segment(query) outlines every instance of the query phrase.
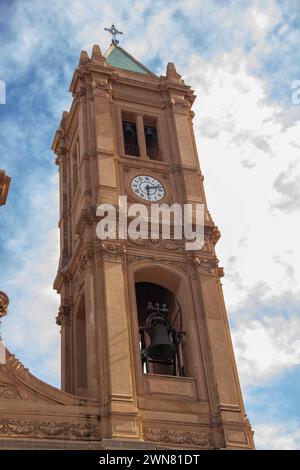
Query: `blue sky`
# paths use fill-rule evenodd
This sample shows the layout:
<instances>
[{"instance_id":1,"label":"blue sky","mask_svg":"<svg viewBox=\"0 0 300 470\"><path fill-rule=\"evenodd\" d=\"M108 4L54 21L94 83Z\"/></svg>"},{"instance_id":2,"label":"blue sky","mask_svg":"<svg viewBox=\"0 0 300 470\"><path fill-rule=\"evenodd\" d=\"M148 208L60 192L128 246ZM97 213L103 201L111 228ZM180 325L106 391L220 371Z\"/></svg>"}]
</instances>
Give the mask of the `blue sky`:
<instances>
[{"instance_id":1,"label":"blue sky","mask_svg":"<svg viewBox=\"0 0 300 470\"><path fill-rule=\"evenodd\" d=\"M71 100L68 88L82 48L91 52L92 44L99 44L104 53L111 40L103 29L113 22L124 32L120 45L159 75L164 74L167 62L173 61L188 84L192 85L198 97L194 107L196 114L194 126L210 211L222 234L216 250L224 270L223 286L247 411L255 431L256 444L260 448L300 449L300 411L297 405L300 390L300 291L299 286L300 138L300 105L292 104L292 81L299 80L300 8L299 0L233 1L202 0L142 1L65 1L63 9L59 0L17 2L0 0L0 79L5 81L7 89L6 105L0 105L0 166L13 178L7 205L1 209L0 254L0 287L11 296L10 314L3 323L3 336L8 347L32 372L50 383L59 385L59 331L54 321L58 307L58 297L52 289L58 261L58 205L57 170L50 147L63 110L68 110Z\"/></svg>"}]
</instances>

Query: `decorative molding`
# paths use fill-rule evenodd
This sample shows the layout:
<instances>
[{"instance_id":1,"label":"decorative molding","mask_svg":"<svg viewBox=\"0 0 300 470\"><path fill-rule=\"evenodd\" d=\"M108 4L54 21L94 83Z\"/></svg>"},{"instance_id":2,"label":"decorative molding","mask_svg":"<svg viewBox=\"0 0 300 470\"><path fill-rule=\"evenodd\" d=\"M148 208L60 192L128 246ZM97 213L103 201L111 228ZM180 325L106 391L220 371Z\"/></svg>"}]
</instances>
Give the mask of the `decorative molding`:
<instances>
[{"instance_id":1,"label":"decorative molding","mask_svg":"<svg viewBox=\"0 0 300 470\"><path fill-rule=\"evenodd\" d=\"M61 326L61 330L64 326L64 325L70 321L70 306L66 305L61 305L59 308L58 314L56 318L56 324L60 326Z\"/></svg>"},{"instance_id":2,"label":"decorative molding","mask_svg":"<svg viewBox=\"0 0 300 470\"><path fill-rule=\"evenodd\" d=\"M78 92L77 91L76 96L81 97L83 97L87 95L87 87L84 85L80 85Z\"/></svg>"},{"instance_id":3,"label":"decorative molding","mask_svg":"<svg viewBox=\"0 0 300 470\"><path fill-rule=\"evenodd\" d=\"M211 275L215 274L215 270L218 266L218 259L215 257L210 258L206 257L194 256L192 261L196 270L202 274L207 274Z\"/></svg>"},{"instance_id":4,"label":"decorative molding","mask_svg":"<svg viewBox=\"0 0 300 470\"><path fill-rule=\"evenodd\" d=\"M188 111L190 107L190 105L189 101L186 96L173 96L168 103L174 113L188 114Z\"/></svg>"},{"instance_id":5,"label":"decorative molding","mask_svg":"<svg viewBox=\"0 0 300 470\"><path fill-rule=\"evenodd\" d=\"M129 245L136 246L144 248L156 248L165 250L170 251L183 251L184 249L182 240L178 240L166 239L167 240L161 239L142 239L140 238L136 240L129 238L128 239L126 243Z\"/></svg>"},{"instance_id":6,"label":"decorative molding","mask_svg":"<svg viewBox=\"0 0 300 470\"><path fill-rule=\"evenodd\" d=\"M103 259L109 261L121 261L124 253L125 249L124 245L109 243L102 243L101 246Z\"/></svg>"},{"instance_id":7,"label":"decorative molding","mask_svg":"<svg viewBox=\"0 0 300 470\"><path fill-rule=\"evenodd\" d=\"M177 163L173 165L172 164L171 171L176 172L181 172L182 170L182 165L181 163Z\"/></svg>"},{"instance_id":8,"label":"decorative molding","mask_svg":"<svg viewBox=\"0 0 300 470\"><path fill-rule=\"evenodd\" d=\"M144 431L144 439L152 442L161 443L166 443L183 445L184 444L191 445L195 445L201 448L210 448L210 443L208 434L204 432L188 431L178 431L162 428L145 428Z\"/></svg>"},{"instance_id":9,"label":"decorative molding","mask_svg":"<svg viewBox=\"0 0 300 470\"><path fill-rule=\"evenodd\" d=\"M10 184L11 178L7 175L6 175L4 170L0 169L0 205L4 205L6 202Z\"/></svg>"},{"instance_id":10,"label":"decorative molding","mask_svg":"<svg viewBox=\"0 0 300 470\"><path fill-rule=\"evenodd\" d=\"M26 400L35 401L38 399L37 398L30 394L28 394L28 392L24 390L19 390L21 389L14 384L4 382L0 382L0 400Z\"/></svg>"},{"instance_id":11,"label":"decorative molding","mask_svg":"<svg viewBox=\"0 0 300 470\"><path fill-rule=\"evenodd\" d=\"M78 268L79 273L83 273L86 268L88 263L94 260L98 266L102 265L103 260L114 261L122 261L125 250L124 244L112 243L106 242L108 243L97 241L93 242L87 242L85 246L85 251L79 259Z\"/></svg>"},{"instance_id":12,"label":"decorative molding","mask_svg":"<svg viewBox=\"0 0 300 470\"><path fill-rule=\"evenodd\" d=\"M126 266L130 266L129 265L140 261L145 260L145 257L139 256L127 255L126 258Z\"/></svg>"},{"instance_id":13,"label":"decorative molding","mask_svg":"<svg viewBox=\"0 0 300 470\"><path fill-rule=\"evenodd\" d=\"M253 441L254 431L252 429L249 419L246 414L244 419L247 432L248 430L248 434L251 440L252 439Z\"/></svg>"},{"instance_id":14,"label":"decorative molding","mask_svg":"<svg viewBox=\"0 0 300 470\"><path fill-rule=\"evenodd\" d=\"M209 236L208 236L206 237L205 237L203 246L201 250L199 251L206 251L211 252L212 250L211 244L211 240Z\"/></svg>"},{"instance_id":15,"label":"decorative molding","mask_svg":"<svg viewBox=\"0 0 300 470\"><path fill-rule=\"evenodd\" d=\"M74 302L76 303L77 299L82 295L84 284L84 277L83 273L79 274L78 271L74 277L72 285L73 301ZM71 320L71 315L70 317L70 322Z\"/></svg>"},{"instance_id":16,"label":"decorative molding","mask_svg":"<svg viewBox=\"0 0 300 470\"><path fill-rule=\"evenodd\" d=\"M18 376L24 373L24 371L26 375L28 373L28 369L24 367L23 363L12 354L9 354L9 356L6 361L5 367L8 371L8 369L16 376Z\"/></svg>"},{"instance_id":17,"label":"decorative molding","mask_svg":"<svg viewBox=\"0 0 300 470\"><path fill-rule=\"evenodd\" d=\"M127 266L134 263L142 261L152 261L154 265L160 266L163 265L168 265L178 269L184 272L185 273L187 272L187 268L186 263L178 261L173 261L166 259L160 259L152 257L143 256L131 255L127 255L126 258L126 264Z\"/></svg>"},{"instance_id":18,"label":"decorative molding","mask_svg":"<svg viewBox=\"0 0 300 470\"><path fill-rule=\"evenodd\" d=\"M98 441L101 440L100 429L98 425L91 423L72 422L62 421L49 421L27 420L19 420L7 418L0 418L0 434L6 437L22 437L55 439L69 439L74 440L78 439L83 440L94 440Z\"/></svg>"},{"instance_id":19,"label":"decorative molding","mask_svg":"<svg viewBox=\"0 0 300 470\"><path fill-rule=\"evenodd\" d=\"M72 278L71 277L70 271L66 268L65 268L61 270L60 273L64 282L64 283L68 283L71 282Z\"/></svg>"},{"instance_id":20,"label":"decorative molding","mask_svg":"<svg viewBox=\"0 0 300 470\"><path fill-rule=\"evenodd\" d=\"M82 273L85 271L88 260L88 256L85 254L81 256L79 260L78 267L79 272Z\"/></svg>"},{"instance_id":21,"label":"decorative molding","mask_svg":"<svg viewBox=\"0 0 300 470\"><path fill-rule=\"evenodd\" d=\"M82 210L81 211L78 220L75 227L75 232L78 236L79 235L81 234L85 225L89 225L96 224L100 219L96 214L96 207L92 206L89 207Z\"/></svg>"},{"instance_id":22,"label":"decorative molding","mask_svg":"<svg viewBox=\"0 0 300 470\"><path fill-rule=\"evenodd\" d=\"M166 264L176 268L180 270L185 273L187 272L187 267L185 263L178 262L176 261L164 260L160 260L162 263L163 264ZM160 263L160 262L156 264L162 264Z\"/></svg>"},{"instance_id":23,"label":"decorative molding","mask_svg":"<svg viewBox=\"0 0 300 470\"><path fill-rule=\"evenodd\" d=\"M107 80L94 80L93 82L92 80L91 86L92 90L95 90L100 91L101 95L104 96L108 98L112 98L112 87L111 83Z\"/></svg>"},{"instance_id":24,"label":"decorative molding","mask_svg":"<svg viewBox=\"0 0 300 470\"><path fill-rule=\"evenodd\" d=\"M80 257L78 267L79 272L82 273L84 272L88 263L94 259L94 250L93 243L91 242L87 242L85 247L85 251L83 255Z\"/></svg>"},{"instance_id":25,"label":"decorative molding","mask_svg":"<svg viewBox=\"0 0 300 470\"><path fill-rule=\"evenodd\" d=\"M205 238L208 238L214 246L215 246L218 241L219 240L221 235L219 230L217 226L214 225L213 227L205 227ZM211 217L208 211L207 214L208 212L210 219Z\"/></svg>"},{"instance_id":26,"label":"decorative molding","mask_svg":"<svg viewBox=\"0 0 300 470\"><path fill-rule=\"evenodd\" d=\"M224 272L224 268L222 267L218 267L217 269L217 273L219 278L224 277L225 273Z\"/></svg>"},{"instance_id":27,"label":"decorative molding","mask_svg":"<svg viewBox=\"0 0 300 470\"><path fill-rule=\"evenodd\" d=\"M102 266L103 262L102 249L102 244L100 240L94 242L94 258L96 262L97 266Z\"/></svg>"},{"instance_id":28,"label":"decorative molding","mask_svg":"<svg viewBox=\"0 0 300 470\"><path fill-rule=\"evenodd\" d=\"M7 294L2 291L0 291L0 318L5 316L7 313L7 311L9 303L9 298Z\"/></svg>"}]
</instances>

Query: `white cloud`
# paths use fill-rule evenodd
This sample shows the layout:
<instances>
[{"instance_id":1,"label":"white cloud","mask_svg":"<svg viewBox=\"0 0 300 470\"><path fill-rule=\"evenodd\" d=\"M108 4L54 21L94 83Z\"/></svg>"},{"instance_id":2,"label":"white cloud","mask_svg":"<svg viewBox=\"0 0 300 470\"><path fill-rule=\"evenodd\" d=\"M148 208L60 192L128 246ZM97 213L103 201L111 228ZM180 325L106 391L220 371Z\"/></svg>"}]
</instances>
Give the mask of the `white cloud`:
<instances>
[{"instance_id":1,"label":"white cloud","mask_svg":"<svg viewBox=\"0 0 300 470\"><path fill-rule=\"evenodd\" d=\"M249 8L247 13L248 13L249 22L252 28L253 33L255 34L256 38L260 38L261 36L265 36L269 31L281 21L281 14L280 10L278 6L274 0L265 0L262 9L261 2L253 2Z\"/></svg>"},{"instance_id":2,"label":"white cloud","mask_svg":"<svg viewBox=\"0 0 300 470\"><path fill-rule=\"evenodd\" d=\"M45 380L58 384L60 366L59 351L60 335L55 319L58 309L59 296L54 292L52 287L57 268L59 252L59 242L57 226L57 208L58 196L57 177L50 179L47 189L45 183L36 183L40 192L32 192L27 194L28 214L32 223L25 224L17 227L14 237L7 241L7 247L11 252L16 263L21 263L21 268L9 267L1 277L1 286L8 294L10 298L9 314L3 324L3 334L7 347L36 375Z\"/></svg>"},{"instance_id":3,"label":"white cloud","mask_svg":"<svg viewBox=\"0 0 300 470\"><path fill-rule=\"evenodd\" d=\"M300 120L286 128L282 118L282 107L267 100L267 93L264 80L254 77L247 72L245 59L240 58L238 63L234 51L232 55L225 54L212 60L205 60L195 53L190 62L190 66L186 72L186 82L193 82L198 98L195 106L196 116L194 122L197 138L200 162L205 179L205 184L209 209L222 234L217 250L222 265L225 265L225 276L224 280L225 298L229 307L237 305L259 281L264 281L272 293L283 293L290 288L294 293L299 292L300 264L298 217L295 209L299 208L297 193L297 176L295 162L298 157L299 149L295 144L298 140L300 129ZM270 209L277 201L277 208L286 208L279 204L280 197L286 197L293 211L274 211ZM288 262L295 274L293 281L287 275L284 261ZM289 233L287 241L287 226L294 228ZM293 250L293 256L287 256L287 250ZM242 245L238 244L242 238L248 242ZM236 281L241 279L238 290ZM278 187L278 177L282 183ZM232 255L236 260L233 266Z\"/></svg>"},{"instance_id":4,"label":"white cloud","mask_svg":"<svg viewBox=\"0 0 300 470\"><path fill-rule=\"evenodd\" d=\"M299 424L295 423L285 422L273 422L272 421L265 423L257 423L255 427L255 432L254 436L256 448L262 450L296 450L300 448L300 428Z\"/></svg>"},{"instance_id":5,"label":"white cloud","mask_svg":"<svg viewBox=\"0 0 300 470\"><path fill-rule=\"evenodd\" d=\"M232 329L235 352L241 381L244 387L247 385L256 386L262 386L279 373L284 372L293 367L300 364L300 317L296 313L287 318L282 315L261 316L263 318L250 320L249 316L237 322Z\"/></svg>"},{"instance_id":6,"label":"white cloud","mask_svg":"<svg viewBox=\"0 0 300 470\"><path fill-rule=\"evenodd\" d=\"M281 172L280 173L275 180L273 187L281 197L276 199L278 200L272 203L273 208L281 210L285 212L296 211L300 211L300 174L299 161L295 161L290 163L287 169Z\"/></svg>"}]
</instances>

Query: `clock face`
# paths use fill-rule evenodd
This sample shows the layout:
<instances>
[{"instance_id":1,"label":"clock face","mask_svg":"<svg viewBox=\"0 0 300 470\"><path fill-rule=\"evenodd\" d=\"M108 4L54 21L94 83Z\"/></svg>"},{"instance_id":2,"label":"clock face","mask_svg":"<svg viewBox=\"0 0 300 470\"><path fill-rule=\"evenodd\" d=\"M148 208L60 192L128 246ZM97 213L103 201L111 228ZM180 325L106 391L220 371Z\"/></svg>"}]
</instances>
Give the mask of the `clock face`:
<instances>
[{"instance_id":1,"label":"clock face","mask_svg":"<svg viewBox=\"0 0 300 470\"><path fill-rule=\"evenodd\" d=\"M147 201L154 202L161 200L165 194L165 190L163 186L160 181L155 178L151 176L144 175L140 175L134 177L131 182L131 187L132 191L142 199Z\"/></svg>"}]
</instances>

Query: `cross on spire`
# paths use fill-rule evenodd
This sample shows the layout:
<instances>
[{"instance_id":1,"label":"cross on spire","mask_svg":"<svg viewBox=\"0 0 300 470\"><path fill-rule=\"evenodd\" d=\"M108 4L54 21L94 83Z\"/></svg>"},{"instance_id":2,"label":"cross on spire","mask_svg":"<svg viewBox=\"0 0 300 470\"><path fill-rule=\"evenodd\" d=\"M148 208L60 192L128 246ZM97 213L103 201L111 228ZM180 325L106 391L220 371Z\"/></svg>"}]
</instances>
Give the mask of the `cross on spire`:
<instances>
[{"instance_id":1,"label":"cross on spire","mask_svg":"<svg viewBox=\"0 0 300 470\"><path fill-rule=\"evenodd\" d=\"M113 23L112 26L109 28L104 28L105 31L107 31L112 34L113 38L112 39L112 45L114 45L116 46L119 42L116 38L118 34L123 34L123 32L119 31L115 26Z\"/></svg>"}]
</instances>

